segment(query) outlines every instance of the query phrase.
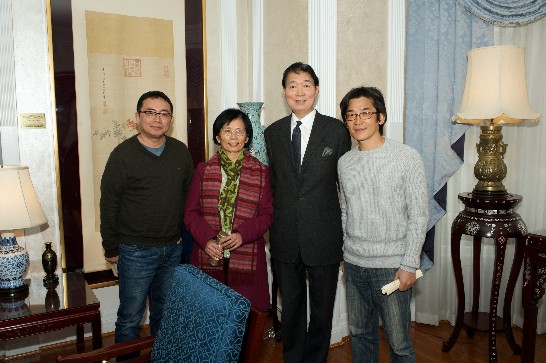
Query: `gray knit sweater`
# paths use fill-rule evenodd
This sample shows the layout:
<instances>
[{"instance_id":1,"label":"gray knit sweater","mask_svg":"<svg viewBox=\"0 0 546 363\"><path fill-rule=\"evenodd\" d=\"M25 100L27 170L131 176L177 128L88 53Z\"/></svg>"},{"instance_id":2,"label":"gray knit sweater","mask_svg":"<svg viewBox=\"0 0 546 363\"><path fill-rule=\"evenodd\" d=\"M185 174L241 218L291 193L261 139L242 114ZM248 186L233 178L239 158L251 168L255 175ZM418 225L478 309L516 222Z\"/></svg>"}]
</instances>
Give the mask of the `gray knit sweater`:
<instances>
[{"instance_id":1,"label":"gray knit sweater","mask_svg":"<svg viewBox=\"0 0 546 363\"><path fill-rule=\"evenodd\" d=\"M344 260L358 266L370 268L401 268L412 273L419 267L421 250L424 242L428 218L427 189L423 163L417 151L407 145L385 138L385 143L379 148L369 151L360 151L356 147L339 159L338 166L339 181L341 194L342 221L344 236Z\"/></svg>"}]
</instances>

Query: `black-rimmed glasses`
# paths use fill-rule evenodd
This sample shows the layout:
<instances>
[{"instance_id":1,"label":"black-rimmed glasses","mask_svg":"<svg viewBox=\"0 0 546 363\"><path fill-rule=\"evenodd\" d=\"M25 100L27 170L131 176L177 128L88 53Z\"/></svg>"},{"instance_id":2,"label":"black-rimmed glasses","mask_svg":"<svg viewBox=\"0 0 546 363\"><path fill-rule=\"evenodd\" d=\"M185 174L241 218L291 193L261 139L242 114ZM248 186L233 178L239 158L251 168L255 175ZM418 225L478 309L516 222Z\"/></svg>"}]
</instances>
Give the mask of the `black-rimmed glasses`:
<instances>
[{"instance_id":1,"label":"black-rimmed glasses","mask_svg":"<svg viewBox=\"0 0 546 363\"><path fill-rule=\"evenodd\" d=\"M157 116L159 116L161 120L166 121L170 120L172 118L172 114L169 112L161 111L163 112L158 112L154 110L147 110L143 111L139 111L140 114L144 114L147 118L154 118Z\"/></svg>"},{"instance_id":2,"label":"black-rimmed glasses","mask_svg":"<svg viewBox=\"0 0 546 363\"><path fill-rule=\"evenodd\" d=\"M376 114L380 112L364 111L363 112L357 113L347 113L345 116L346 121L352 121L356 120L357 116L360 120L367 120L371 118L373 114Z\"/></svg>"}]
</instances>

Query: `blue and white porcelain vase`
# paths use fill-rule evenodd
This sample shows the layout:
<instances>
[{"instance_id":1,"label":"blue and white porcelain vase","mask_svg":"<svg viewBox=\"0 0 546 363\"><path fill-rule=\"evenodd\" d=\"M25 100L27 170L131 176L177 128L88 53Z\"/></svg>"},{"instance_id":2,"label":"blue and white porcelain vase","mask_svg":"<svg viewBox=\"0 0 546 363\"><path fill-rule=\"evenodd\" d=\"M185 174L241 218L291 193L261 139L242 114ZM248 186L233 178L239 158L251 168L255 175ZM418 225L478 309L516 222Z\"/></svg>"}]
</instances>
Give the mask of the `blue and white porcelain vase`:
<instances>
[{"instance_id":1,"label":"blue and white porcelain vase","mask_svg":"<svg viewBox=\"0 0 546 363\"><path fill-rule=\"evenodd\" d=\"M29 262L29 256L26 250L17 244L16 238L13 233L4 233L0 239L0 289L12 289L21 287L25 285L22 275L26 272Z\"/></svg>"},{"instance_id":2,"label":"blue and white porcelain vase","mask_svg":"<svg viewBox=\"0 0 546 363\"><path fill-rule=\"evenodd\" d=\"M264 132L265 128L262 124L260 118L261 110L264 102L243 102L241 103L237 103L241 111L248 115L252 125L253 131L253 136L249 149L250 153L265 165L268 165L268 161L266 151Z\"/></svg>"},{"instance_id":3,"label":"blue and white porcelain vase","mask_svg":"<svg viewBox=\"0 0 546 363\"><path fill-rule=\"evenodd\" d=\"M21 299L9 300L4 301L0 300L0 318L3 320L13 319L21 317L30 315L31 313L30 309L26 302L25 298Z\"/></svg>"}]
</instances>

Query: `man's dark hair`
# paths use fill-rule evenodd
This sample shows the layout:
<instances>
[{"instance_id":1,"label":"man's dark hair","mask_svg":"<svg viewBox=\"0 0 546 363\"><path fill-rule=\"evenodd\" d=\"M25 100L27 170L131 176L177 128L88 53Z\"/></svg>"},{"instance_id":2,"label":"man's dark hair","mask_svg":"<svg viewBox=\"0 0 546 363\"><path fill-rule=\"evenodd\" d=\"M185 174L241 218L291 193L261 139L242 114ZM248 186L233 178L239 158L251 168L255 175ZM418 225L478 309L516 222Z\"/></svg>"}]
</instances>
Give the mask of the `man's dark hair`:
<instances>
[{"instance_id":1,"label":"man's dark hair","mask_svg":"<svg viewBox=\"0 0 546 363\"><path fill-rule=\"evenodd\" d=\"M379 115L382 114L384 115L384 120L383 124L379 125L379 130L381 135L383 135L383 127L387 120L387 113L383 94L378 88L372 87L366 87L363 86L351 89L343 98L340 103L340 107L342 119L346 124L346 114L348 107L349 101L353 99L364 97L370 99L374 108L378 114L376 114L376 120L379 121Z\"/></svg>"},{"instance_id":2,"label":"man's dark hair","mask_svg":"<svg viewBox=\"0 0 546 363\"><path fill-rule=\"evenodd\" d=\"M291 65L284 71L282 81L282 87L284 88L286 87L286 83L288 76L290 73L294 73L299 74L303 72L307 73L312 77L315 86L319 86L319 80L315 72L311 66L307 64L305 64L301 62L296 62Z\"/></svg>"},{"instance_id":3,"label":"man's dark hair","mask_svg":"<svg viewBox=\"0 0 546 363\"><path fill-rule=\"evenodd\" d=\"M215 144L220 145L220 144L217 140L217 136L219 135L221 130L223 126L230 123L234 120L239 118L243 121L248 140L244 145L245 148L249 148L248 147L252 141L253 135L253 131L251 122L247 114L240 110L235 108L228 108L220 113L215 120L213 124L213 140Z\"/></svg>"},{"instance_id":4,"label":"man's dark hair","mask_svg":"<svg viewBox=\"0 0 546 363\"><path fill-rule=\"evenodd\" d=\"M149 91L140 96L140 97L137 103L137 106L136 111L138 112L142 112L141 108L143 104L144 100L151 98L151 99L155 99L160 98L167 102L169 104L171 113L172 113L174 112L174 108L172 103L168 96L164 93L160 91Z\"/></svg>"}]
</instances>

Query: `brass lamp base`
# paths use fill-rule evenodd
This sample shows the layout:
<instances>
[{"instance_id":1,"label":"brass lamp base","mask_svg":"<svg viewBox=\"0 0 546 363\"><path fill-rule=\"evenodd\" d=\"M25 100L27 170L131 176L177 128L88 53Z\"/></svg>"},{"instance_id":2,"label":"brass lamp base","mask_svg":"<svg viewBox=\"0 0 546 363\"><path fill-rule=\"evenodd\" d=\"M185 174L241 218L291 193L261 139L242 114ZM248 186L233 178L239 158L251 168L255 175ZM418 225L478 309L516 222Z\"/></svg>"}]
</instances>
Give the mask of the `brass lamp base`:
<instances>
[{"instance_id":1,"label":"brass lamp base","mask_svg":"<svg viewBox=\"0 0 546 363\"><path fill-rule=\"evenodd\" d=\"M507 191L502 181L507 176L507 167L504 161L504 156L507 146L502 140L502 125L491 123L481 127L480 141L476 146L479 157L474 168L474 174L478 181L473 190L473 194L490 195L506 195Z\"/></svg>"}]
</instances>

